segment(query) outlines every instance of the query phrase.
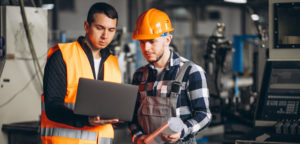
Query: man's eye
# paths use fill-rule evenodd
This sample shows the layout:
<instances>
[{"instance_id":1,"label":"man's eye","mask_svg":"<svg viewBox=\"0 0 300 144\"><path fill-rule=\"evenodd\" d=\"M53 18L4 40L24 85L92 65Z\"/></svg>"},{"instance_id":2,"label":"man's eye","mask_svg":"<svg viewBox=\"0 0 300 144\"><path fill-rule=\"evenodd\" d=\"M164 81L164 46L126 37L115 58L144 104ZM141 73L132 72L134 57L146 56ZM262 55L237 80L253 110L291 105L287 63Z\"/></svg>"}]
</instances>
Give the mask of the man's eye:
<instances>
[{"instance_id":1,"label":"man's eye","mask_svg":"<svg viewBox=\"0 0 300 144\"><path fill-rule=\"evenodd\" d=\"M116 30L114 29L109 29L110 32L114 32Z\"/></svg>"}]
</instances>

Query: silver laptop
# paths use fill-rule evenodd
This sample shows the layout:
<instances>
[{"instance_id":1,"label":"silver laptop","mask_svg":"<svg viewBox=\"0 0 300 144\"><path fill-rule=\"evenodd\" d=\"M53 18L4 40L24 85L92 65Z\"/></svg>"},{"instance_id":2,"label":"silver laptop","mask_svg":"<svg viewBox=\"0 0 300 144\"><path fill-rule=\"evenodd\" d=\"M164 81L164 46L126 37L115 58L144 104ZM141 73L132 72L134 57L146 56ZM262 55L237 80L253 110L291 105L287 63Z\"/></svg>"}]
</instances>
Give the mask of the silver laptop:
<instances>
[{"instance_id":1,"label":"silver laptop","mask_svg":"<svg viewBox=\"0 0 300 144\"><path fill-rule=\"evenodd\" d=\"M80 78L79 81L75 106L74 113L77 114L90 116L94 116L98 115L102 118L107 119L117 118L123 121L131 121L133 116L136 100L138 90L138 86L127 84L123 84L108 82L97 80Z\"/></svg>"}]
</instances>

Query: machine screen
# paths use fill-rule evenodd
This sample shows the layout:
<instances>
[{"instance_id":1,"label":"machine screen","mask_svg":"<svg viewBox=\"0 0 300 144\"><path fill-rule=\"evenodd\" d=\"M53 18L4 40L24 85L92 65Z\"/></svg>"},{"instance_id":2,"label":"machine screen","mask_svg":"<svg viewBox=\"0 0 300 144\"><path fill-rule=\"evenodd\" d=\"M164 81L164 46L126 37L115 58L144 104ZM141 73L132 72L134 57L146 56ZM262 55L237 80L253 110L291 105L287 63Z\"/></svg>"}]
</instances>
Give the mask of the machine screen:
<instances>
[{"instance_id":1,"label":"machine screen","mask_svg":"<svg viewBox=\"0 0 300 144\"><path fill-rule=\"evenodd\" d=\"M257 119L262 120L271 121L275 121L289 119L299 119L300 117L300 62L267 62L266 68L264 76L264 80L259 99L259 103L257 111Z\"/></svg>"},{"instance_id":2,"label":"machine screen","mask_svg":"<svg viewBox=\"0 0 300 144\"><path fill-rule=\"evenodd\" d=\"M279 3L274 5L274 43L275 48L300 48L300 26L299 28L300 20L300 3Z\"/></svg>"}]
</instances>

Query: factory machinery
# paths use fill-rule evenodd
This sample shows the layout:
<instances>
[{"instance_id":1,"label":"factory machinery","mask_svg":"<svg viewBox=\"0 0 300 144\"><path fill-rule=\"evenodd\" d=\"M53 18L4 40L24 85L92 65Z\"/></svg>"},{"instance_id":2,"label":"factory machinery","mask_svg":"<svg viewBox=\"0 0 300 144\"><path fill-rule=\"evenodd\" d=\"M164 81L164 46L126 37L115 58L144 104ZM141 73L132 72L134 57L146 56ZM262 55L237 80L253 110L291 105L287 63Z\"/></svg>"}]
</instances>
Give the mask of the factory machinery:
<instances>
[{"instance_id":1,"label":"factory machinery","mask_svg":"<svg viewBox=\"0 0 300 144\"><path fill-rule=\"evenodd\" d=\"M212 35L208 40L205 58L205 64L211 96L211 108L213 115L213 120L210 126L224 125L223 143L235 143L239 144L248 143L300 143L300 51L300 30L299 26L300 22L300 0L269 0L269 48L266 47L266 41L268 38L257 22L256 25L258 31L258 35L250 35L234 36L233 43L227 40L224 36L225 24L218 24ZM254 54L252 73L248 74L243 71L243 42L248 42L257 47L266 51L266 60L260 59ZM263 63L263 74L259 73L258 63ZM228 62L233 54L233 59L232 70ZM261 80L258 76L262 76Z\"/></svg>"}]
</instances>

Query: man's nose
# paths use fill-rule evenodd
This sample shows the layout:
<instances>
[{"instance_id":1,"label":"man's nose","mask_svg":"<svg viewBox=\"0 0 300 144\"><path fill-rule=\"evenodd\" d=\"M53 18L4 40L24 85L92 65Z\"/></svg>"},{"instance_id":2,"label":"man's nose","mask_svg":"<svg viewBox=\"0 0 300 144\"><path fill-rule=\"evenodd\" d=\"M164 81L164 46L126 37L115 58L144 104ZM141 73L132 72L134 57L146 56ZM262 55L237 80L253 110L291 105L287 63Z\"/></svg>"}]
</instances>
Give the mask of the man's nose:
<instances>
[{"instance_id":1,"label":"man's nose","mask_svg":"<svg viewBox=\"0 0 300 144\"><path fill-rule=\"evenodd\" d=\"M106 39L108 36L108 31L106 30L104 30L101 36L102 39Z\"/></svg>"},{"instance_id":2,"label":"man's nose","mask_svg":"<svg viewBox=\"0 0 300 144\"><path fill-rule=\"evenodd\" d=\"M150 50L152 45L151 44L150 42L146 41L144 46L145 48L144 47L145 51L149 51Z\"/></svg>"}]
</instances>

